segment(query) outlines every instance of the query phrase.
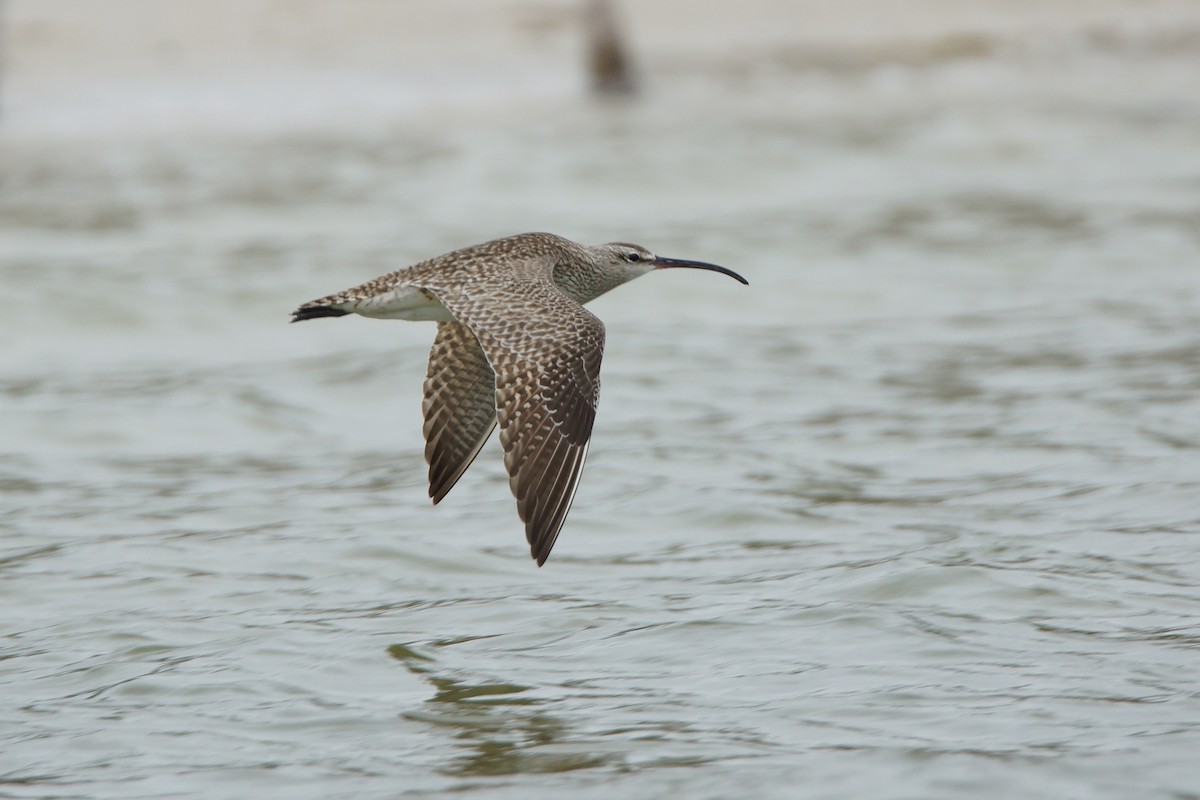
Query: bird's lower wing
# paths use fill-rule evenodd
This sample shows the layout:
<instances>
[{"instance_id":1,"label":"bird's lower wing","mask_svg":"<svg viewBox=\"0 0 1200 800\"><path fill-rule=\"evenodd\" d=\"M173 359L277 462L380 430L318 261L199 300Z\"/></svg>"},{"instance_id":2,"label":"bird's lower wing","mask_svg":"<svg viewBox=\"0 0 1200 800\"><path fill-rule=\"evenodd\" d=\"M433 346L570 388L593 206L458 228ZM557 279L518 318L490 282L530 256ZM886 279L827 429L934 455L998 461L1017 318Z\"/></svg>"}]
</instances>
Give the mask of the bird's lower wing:
<instances>
[{"instance_id":1,"label":"bird's lower wing","mask_svg":"<svg viewBox=\"0 0 1200 800\"><path fill-rule=\"evenodd\" d=\"M514 281L498 278L468 293L451 286L430 289L453 315L471 328L495 374L495 402L510 483L534 558L540 566L547 559L567 516L577 488L592 431L599 393L599 373L604 343L604 324L578 303L564 294L550 281Z\"/></svg>"},{"instance_id":2,"label":"bird's lower wing","mask_svg":"<svg viewBox=\"0 0 1200 800\"><path fill-rule=\"evenodd\" d=\"M429 493L435 504L442 500L473 461L496 425L495 375L475 336L466 325L458 322L439 322L437 335L431 350L422 406L424 415L425 456L429 466Z\"/></svg>"}]
</instances>

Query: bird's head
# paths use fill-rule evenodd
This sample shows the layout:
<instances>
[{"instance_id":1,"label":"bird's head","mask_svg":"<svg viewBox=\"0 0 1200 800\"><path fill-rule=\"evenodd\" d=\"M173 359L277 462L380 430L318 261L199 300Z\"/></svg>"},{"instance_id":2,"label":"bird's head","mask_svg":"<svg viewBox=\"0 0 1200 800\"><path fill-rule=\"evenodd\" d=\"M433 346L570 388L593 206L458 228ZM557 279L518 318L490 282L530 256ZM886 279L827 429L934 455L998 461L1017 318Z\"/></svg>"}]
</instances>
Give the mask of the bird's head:
<instances>
[{"instance_id":1,"label":"bird's head","mask_svg":"<svg viewBox=\"0 0 1200 800\"><path fill-rule=\"evenodd\" d=\"M626 243L609 243L599 246L602 266L619 274L625 282L657 269L678 268L692 268L720 272L748 286L748 281L736 272L724 267L705 262L669 258L655 255L642 246Z\"/></svg>"}]
</instances>

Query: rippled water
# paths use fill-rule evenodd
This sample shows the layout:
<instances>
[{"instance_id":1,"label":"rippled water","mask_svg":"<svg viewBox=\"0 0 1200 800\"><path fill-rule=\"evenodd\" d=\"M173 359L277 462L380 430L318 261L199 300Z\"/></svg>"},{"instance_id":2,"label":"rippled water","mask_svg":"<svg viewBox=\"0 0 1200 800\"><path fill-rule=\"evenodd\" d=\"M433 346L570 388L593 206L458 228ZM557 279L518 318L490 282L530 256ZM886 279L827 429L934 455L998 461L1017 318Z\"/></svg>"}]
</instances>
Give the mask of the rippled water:
<instances>
[{"instance_id":1,"label":"rippled water","mask_svg":"<svg viewBox=\"0 0 1200 800\"><path fill-rule=\"evenodd\" d=\"M639 104L586 107L570 97L441 107L384 124L292 131L129 136L0 134L0 273L4 286L0 390L0 591L6 611L0 678L0 794L12 797L619 797L1198 797L1200 770L1200 145L1194 30L1004 40L842 63L810 55L679 64ZM535 228L586 241L635 240L665 254L728 263L752 280L748 288L706 273L660 273L594 303L609 329L600 415L577 504L546 568L531 563L494 441L441 507L426 503L419 392L433 326L352 319L285 324L295 304L456 246Z\"/></svg>"}]
</instances>

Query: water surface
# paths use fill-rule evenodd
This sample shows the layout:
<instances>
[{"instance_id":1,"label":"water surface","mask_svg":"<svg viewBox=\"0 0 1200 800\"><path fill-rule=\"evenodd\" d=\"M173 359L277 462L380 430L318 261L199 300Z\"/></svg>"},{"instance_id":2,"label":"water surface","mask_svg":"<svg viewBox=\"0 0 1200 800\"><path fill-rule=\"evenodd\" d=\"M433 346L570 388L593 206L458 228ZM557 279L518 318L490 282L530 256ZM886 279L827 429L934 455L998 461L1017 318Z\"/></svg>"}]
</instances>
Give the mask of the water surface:
<instances>
[{"instance_id":1,"label":"water surface","mask_svg":"<svg viewBox=\"0 0 1200 800\"><path fill-rule=\"evenodd\" d=\"M419 113L272 130L32 133L17 126L0 136L0 268L6 301L0 336L0 592L6 612L0 679L0 793L13 797L743 797L1195 797L1200 781L1200 557L1200 102L1178 77L1197 71L1181 28L1023 37L994 33L965 49L903 41L840 60L812 50L676 62L637 104L590 107L571 95L432 104ZM608 327L603 396L587 470L568 524L545 569L531 563L494 441L439 508L426 502L419 394L433 326L350 319L285 324L296 304L457 246L538 228L585 241L636 240L664 254L729 264L752 284L680 271L649 276L592 304Z\"/></svg>"}]
</instances>

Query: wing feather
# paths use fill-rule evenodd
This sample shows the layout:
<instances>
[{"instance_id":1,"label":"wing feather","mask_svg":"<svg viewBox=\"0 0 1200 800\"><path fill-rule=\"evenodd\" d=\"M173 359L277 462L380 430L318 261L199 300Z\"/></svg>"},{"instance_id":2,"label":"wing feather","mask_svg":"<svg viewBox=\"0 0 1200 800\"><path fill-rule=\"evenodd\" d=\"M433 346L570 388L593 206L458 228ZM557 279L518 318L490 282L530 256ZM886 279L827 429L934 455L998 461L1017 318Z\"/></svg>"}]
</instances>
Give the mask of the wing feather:
<instances>
[{"instance_id":1,"label":"wing feather","mask_svg":"<svg viewBox=\"0 0 1200 800\"><path fill-rule=\"evenodd\" d=\"M567 517L578 487L595 418L605 331L602 322L556 287L551 278L552 261L541 265L533 264L518 272L491 275L468 287L447 284L427 286L460 323L470 328L494 374L494 401L510 484L533 556L540 567L548 557Z\"/></svg>"},{"instance_id":2,"label":"wing feather","mask_svg":"<svg viewBox=\"0 0 1200 800\"><path fill-rule=\"evenodd\" d=\"M456 322L439 322L437 335L431 351L422 404L424 416L423 432L426 440L425 455L429 465L430 496L435 504L442 500L474 460L496 426L495 393L495 375L475 336L466 325Z\"/></svg>"}]
</instances>

